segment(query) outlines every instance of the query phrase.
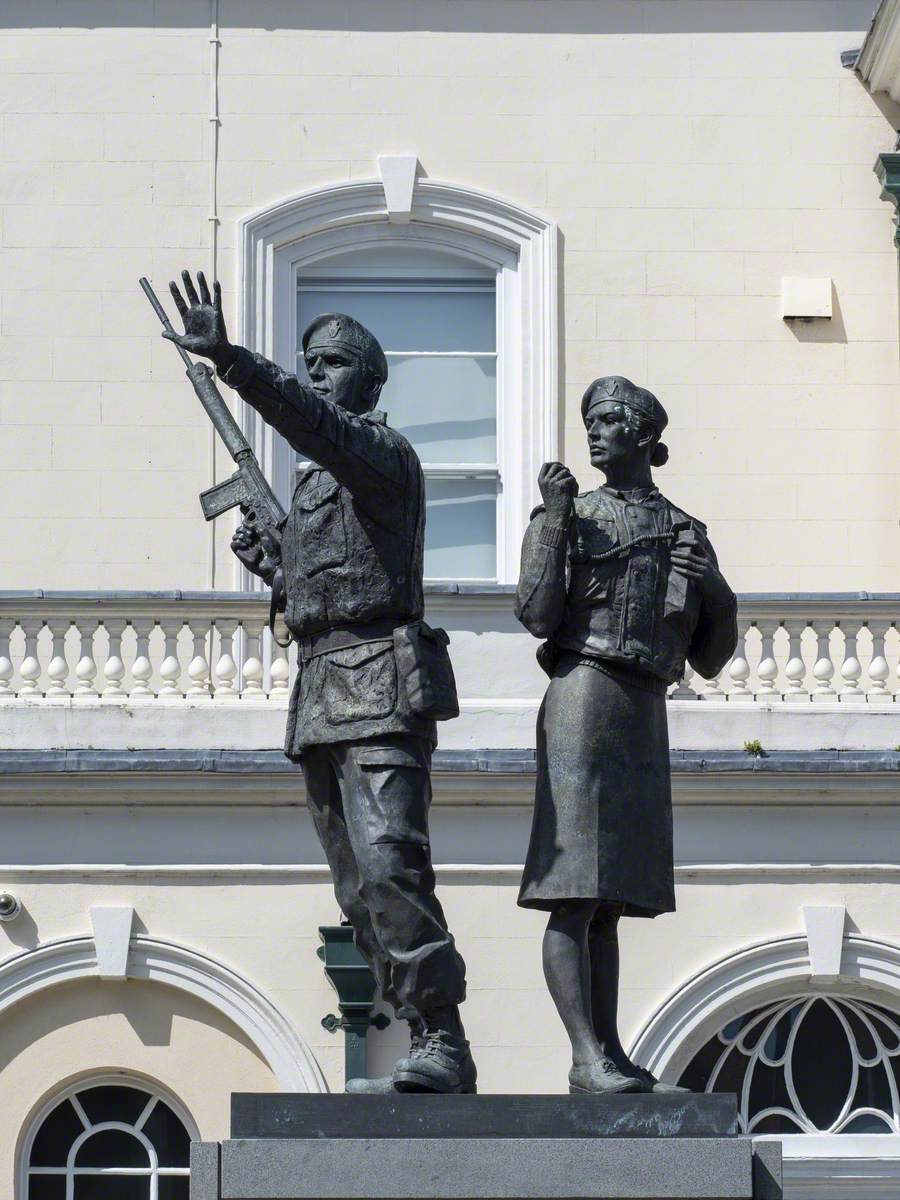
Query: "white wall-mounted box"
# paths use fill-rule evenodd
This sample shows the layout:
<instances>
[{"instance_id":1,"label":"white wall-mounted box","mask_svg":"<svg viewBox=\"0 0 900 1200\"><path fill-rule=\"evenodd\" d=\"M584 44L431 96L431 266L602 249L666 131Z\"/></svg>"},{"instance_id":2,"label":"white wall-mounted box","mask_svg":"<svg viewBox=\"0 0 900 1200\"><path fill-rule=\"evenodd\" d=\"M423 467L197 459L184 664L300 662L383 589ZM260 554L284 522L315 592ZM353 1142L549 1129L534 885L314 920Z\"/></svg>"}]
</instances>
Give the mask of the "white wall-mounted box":
<instances>
[{"instance_id":1,"label":"white wall-mounted box","mask_svg":"<svg viewBox=\"0 0 900 1200\"><path fill-rule=\"evenodd\" d=\"M806 319L825 318L829 320L832 316L832 278L782 277L781 287L782 319Z\"/></svg>"}]
</instances>

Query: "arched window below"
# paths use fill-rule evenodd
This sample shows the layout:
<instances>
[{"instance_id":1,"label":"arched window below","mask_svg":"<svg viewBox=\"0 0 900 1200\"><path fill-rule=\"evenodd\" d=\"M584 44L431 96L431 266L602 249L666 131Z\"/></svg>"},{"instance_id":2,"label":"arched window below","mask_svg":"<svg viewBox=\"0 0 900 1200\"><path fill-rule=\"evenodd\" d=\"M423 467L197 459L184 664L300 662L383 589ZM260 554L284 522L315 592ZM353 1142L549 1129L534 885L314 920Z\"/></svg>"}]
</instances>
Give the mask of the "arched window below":
<instances>
[{"instance_id":1,"label":"arched window below","mask_svg":"<svg viewBox=\"0 0 900 1200\"><path fill-rule=\"evenodd\" d=\"M188 1117L176 1111L176 1103L144 1082L118 1077L81 1081L53 1099L39 1114L25 1144L25 1200L189 1200L189 1142L198 1135L188 1129Z\"/></svg>"},{"instance_id":2,"label":"arched window below","mask_svg":"<svg viewBox=\"0 0 900 1200\"><path fill-rule=\"evenodd\" d=\"M693 1091L736 1093L742 1132L762 1135L900 1134L900 1015L868 1000L818 993L779 1000L753 1009L724 1025L695 1055L678 1080Z\"/></svg>"}]
</instances>

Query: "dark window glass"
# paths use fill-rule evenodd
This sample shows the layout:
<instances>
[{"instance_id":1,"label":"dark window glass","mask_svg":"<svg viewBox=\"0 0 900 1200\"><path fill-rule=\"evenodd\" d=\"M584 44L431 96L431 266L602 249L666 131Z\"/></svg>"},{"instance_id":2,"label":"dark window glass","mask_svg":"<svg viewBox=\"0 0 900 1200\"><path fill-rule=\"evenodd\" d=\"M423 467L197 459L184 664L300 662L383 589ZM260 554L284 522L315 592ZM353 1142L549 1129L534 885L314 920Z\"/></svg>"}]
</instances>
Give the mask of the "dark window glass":
<instances>
[{"instance_id":1,"label":"dark window glass","mask_svg":"<svg viewBox=\"0 0 900 1200\"><path fill-rule=\"evenodd\" d=\"M65 1100L54 1108L44 1120L33 1142L29 1166L66 1167L68 1153L73 1142L84 1130L84 1126L69 1100Z\"/></svg>"},{"instance_id":2,"label":"dark window glass","mask_svg":"<svg viewBox=\"0 0 900 1200\"><path fill-rule=\"evenodd\" d=\"M66 1182L63 1176L40 1176L36 1175L29 1178L28 1189L28 1200L65 1200L66 1192Z\"/></svg>"},{"instance_id":3,"label":"dark window glass","mask_svg":"<svg viewBox=\"0 0 900 1200\"><path fill-rule=\"evenodd\" d=\"M897 1014L889 1013L885 1010L872 1006L870 1013L877 1030L886 1050L890 1053L895 1053L900 1047L900 1040L896 1028L899 1022ZM892 1019L890 1024L877 1017L877 1012L883 1012Z\"/></svg>"},{"instance_id":4,"label":"dark window glass","mask_svg":"<svg viewBox=\"0 0 900 1200\"><path fill-rule=\"evenodd\" d=\"M735 1047L730 1051L717 1076L713 1091L720 1093L740 1094L748 1059Z\"/></svg>"},{"instance_id":5,"label":"dark window glass","mask_svg":"<svg viewBox=\"0 0 900 1200\"><path fill-rule=\"evenodd\" d=\"M112 1085L101 1085L78 1092L78 1099L92 1124L114 1121L134 1125L152 1097L149 1094L133 1087Z\"/></svg>"},{"instance_id":6,"label":"dark window glass","mask_svg":"<svg viewBox=\"0 0 900 1200\"><path fill-rule=\"evenodd\" d=\"M803 1017L793 1048L792 1061L794 1083L799 1101L811 1122L819 1129L828 1129L839 1115L847 1099L847 1093L852 1071L852 1063L849 1045L841 1023L832 1008L823 1000L816 1000Z\"/></svg>"},{"instance_id":7,"label":"dark window glass","mask_svg":"<svg viewBox=\"0 0 900 1200\"><path fill-rule=\"evenodd\" d=\"M725 1052L725 1047L717 1038L713 1038L698 1052L681 1076L680 1083L692 1091L701 1092L705 1090L707 1081L720 1055Z\"/></svg>"},{"instance_id":8,"label":"dark window glass","mask_svg":"<svg viewBox=\"0 0 900 1200\"><path fill-rule=\"evenodd\" d=\"M158 1100L142 1128L142 1132L154 1144L160 1166L172 1167L189 1165L189 1153L190 1141L188 1133L184 1126L168 1105Z\"/></svg>"},{"instance_id":9,"label":"dark window glass","mask_svg":"<svg viewBox=\"0 0 900 1200\"><path fill-rule=\"evenodd\" d=\"M149 1167L150 1163L146 1148L131 1133L116 1129L105 1129L90 1136L80 1147L75 1160L75 1167Z\"/></svg>"},{"instance_id":10,"label":"dark window glass","mask_svg":"<svg viewBox=\"0 0 900 1200\"><path fill-rule=\"evenodd\" d=\"M876 1114L860 1114L852 1119L843 1129L841 1133L856 1134L879 1134L892 1133L893 1131L886 1117L881 1117Z\"/></svg>"},{"instance_id":11,"label":"dark window glass","mask_svg":"<svg viewBox=\"0 0 900 1200\"><path fill-rule=\"evenodd\" d=\"M796 1134L802 1131L798 1123L781 1114L771 1114L752 1126L754 1134Z\"/></svg>"},{"instance_id":12,"label":"dark window glass","mask_svg":"<svg viewBox=\"0 0 900 1200\"><path fill-rule=\"evenodd\" d=\"M870 1030L862 1019L855 1013L848 1009L844 1009L844 1015L852 1030L860 1057L864 1059L873 1059L877 1053L877 1047Z\"/></svg>"},{"instance_id":13,"label":"dark window glass","mask_svg":"<svg viewBox=\"0 0 900 1200\"><path fill-rule=\"evenodd\" d=\"M189 1200L189 1178L185 1176L159 1176L158 1181L158 1200Z\"/></svg>"},{"instance_id":14,"label":"dark window glass","mask_svg":"<svg viewBox=\"0 0 900 1200\"><path fill-rule=\"evenodd\" d=\"M75 1176L74 1200L150 1200L150 1176Z\"/></svg>"},{"instance_id":15,"label":"dark window glass","mask_svg":"<svg viewBox=\"0 0 900 1200\"><path fill-rule=\"evenodd\" d=\"M771 1107L785 1108L791 1110L793 1106L785 1081L783 1067L771 1068L758 1061L752 1076L749 1098L750 1112L758 1112Z\"/></svg>"}]
</instances>

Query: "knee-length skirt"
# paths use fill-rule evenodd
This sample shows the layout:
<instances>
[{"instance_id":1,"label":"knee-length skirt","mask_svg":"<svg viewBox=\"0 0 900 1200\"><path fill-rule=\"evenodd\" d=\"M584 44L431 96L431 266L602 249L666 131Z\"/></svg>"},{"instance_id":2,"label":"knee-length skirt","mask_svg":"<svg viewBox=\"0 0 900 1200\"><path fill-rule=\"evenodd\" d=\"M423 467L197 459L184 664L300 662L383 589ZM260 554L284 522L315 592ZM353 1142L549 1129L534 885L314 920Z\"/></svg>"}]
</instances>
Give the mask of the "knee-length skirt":
<instances>
[{"instance_id":1,"label":"knee-length skirt","mask_svg":"<svg viewBox=\"0 0 900 1200\"><path fill-rule=\"evenodd\" d=\"M670 768L664 684L651 676L601 660L563 652L553 674L537 721L537 778L532 830L519 897L520 906L550 910L562 900L593 899L622 904L624 915L651 917L675 909Z\"/></svg>"}]
</instances>

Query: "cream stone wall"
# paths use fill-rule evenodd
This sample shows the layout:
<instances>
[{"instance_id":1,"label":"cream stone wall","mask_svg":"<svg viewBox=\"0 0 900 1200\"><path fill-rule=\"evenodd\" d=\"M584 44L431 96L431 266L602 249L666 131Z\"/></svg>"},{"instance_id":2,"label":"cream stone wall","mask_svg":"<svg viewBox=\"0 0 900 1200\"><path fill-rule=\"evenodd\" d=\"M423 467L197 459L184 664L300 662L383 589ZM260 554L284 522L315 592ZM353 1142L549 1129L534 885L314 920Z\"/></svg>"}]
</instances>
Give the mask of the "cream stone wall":
<instances>
[{"instance_id":1,"label":"cream stone wall","mask_svg":"<svg viewBox=\"0 0 900 1200\"><path fill-rule=\"evenodd\" d=\"M871 96L840 64L840 51L860 45L867 18L860 3L752 6L765 17L751 30L731 4L669 7L634 0L629 25L602 26L604 6L500 4L326 5L221 0L218 265L231 315L236 309L238 220L259 208L306 189L377 174L377 155L412 152L426 175L483 189L551 217L560 229L560 328L565 404L560 420L562 453L586 487L591 486L577 404L584 387L598 373L624 373L659 392L671 415L671 462L657 477L672 499L707 520L729 578L739 590L894 590L899 559L897 273L889 207L880 201L871 163L895 142L891 101ZM0 288L0 495L6 588L233 588L236 580L222 520L215 563L195 495L211 481L210 435L173 349L162 341L135 280L146 271L160 287L180 268L210 265L210 7L206 0L179 3L12 0L3 8ZM783 275L828 276L834 283L833 320L788 326L778 314Z\"/></svg>"},{"instance_id":2,"label":"cream stone wall","mask_svg":"<svg viewBox=\"0 0 900 1200\"><path fill-rule=\"evenodd\" d=\"M139 923L151 936L177 942L227 965L276 1004L311 1050L332 1090L343 1088L343 1036L326 1034L319 1021L338 1006L315 952L317 925L334 923L338 915L329 882L285 869L284 877L248 881L194 872L153 882L123 870L115 881L89 870L52 882L33 871L4 876L5 887L12 883L43 942L90 932L89 907L94 904L133 903ZM28 1113L52 1088L81 1073L123 1068L148 1075L178 1095L207 1138L227 1133L227 1094L233 1090L279 1090L272 1074L246 1035L203 1003L172 989L136 980L121 982L84 980L40 993L4 1015L0 1083L16 1103L0 1145L0 1177ZM801 868L754 880L739 869L723 870L712 880L684 879L677 886L678 912L652 920L622 922L621 1032L626 1045L633 1040L656 1009L694 974L742 948L784 936L803 934L802 905L846 904L849 931L895 944L900 938L894 882L866 879L860 871ZM571 1052L542 976L540 945L546 914L516 908L517 871L468 872L439 870L440 898L468 969L468 996L463 1012L479 1070L480 1092L562 1092ZM372 1032L369 1063L372 1074L388 1071L406 1048L406 1027L394 1022L385 1032ZM0 927L0 964L38 937L10 939L16 926Z\"/></svg>"}]
</instances>

